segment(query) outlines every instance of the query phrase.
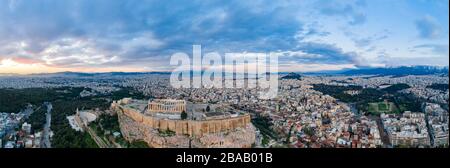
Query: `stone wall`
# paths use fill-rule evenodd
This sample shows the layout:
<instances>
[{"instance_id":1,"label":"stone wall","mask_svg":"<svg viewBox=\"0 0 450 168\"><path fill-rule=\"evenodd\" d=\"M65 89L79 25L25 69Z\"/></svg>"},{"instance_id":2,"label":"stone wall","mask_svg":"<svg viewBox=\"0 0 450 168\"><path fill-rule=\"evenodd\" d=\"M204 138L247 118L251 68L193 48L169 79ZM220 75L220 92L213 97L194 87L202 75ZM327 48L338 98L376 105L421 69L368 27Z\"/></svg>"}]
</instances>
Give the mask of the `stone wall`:
<instances>
[{"instance_id":1,"label":"stone wall","mask_svg":"<svg viewBox=\"0 0 450 168\"><path fill-rule=\"evenodd\" d=\"M251 119L250 115L246 114L241 116L231 118L200 121L190 120L174 120L160 119L142 114L135 110L130 108L125 108L119 105L118 108L124 113L118 113L119 115L123 114L129 117L135 121L149 127L156 129L163 130L167 130L174 131L177 135L202 136L209 133L215 133L226 132L234 130L238 128L245 128L249 124Z\"/></svg>"}]
</instances>

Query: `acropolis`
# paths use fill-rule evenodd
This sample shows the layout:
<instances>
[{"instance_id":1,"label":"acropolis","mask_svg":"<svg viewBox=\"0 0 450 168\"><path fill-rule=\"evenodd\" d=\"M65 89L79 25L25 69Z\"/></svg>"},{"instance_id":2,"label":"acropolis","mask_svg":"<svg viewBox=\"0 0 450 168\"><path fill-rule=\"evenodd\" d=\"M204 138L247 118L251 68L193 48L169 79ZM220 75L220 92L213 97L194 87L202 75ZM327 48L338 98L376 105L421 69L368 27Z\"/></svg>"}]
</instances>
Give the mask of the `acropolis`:
<instances>
[{"instance_id":1,"label":"acropolis","mask_svg":"<svg viewBox=\"0 0 450 168\"><path fill-rule=\"evenodd\" d=\"M160 99L156 99L148 101L127 98L112 102L111 109L118 113L121 131L125 139L131 142L141 140L146 141L150 147L198 147L202 148L211 147L234 147L238 148L247 147L251 147L255 140L255 129L250 121L251 119L249 114L224 105L219 106L215 105L190 103L184 100ZM180 118L182 113L186 113L186 118Z\"/></svg>"}]
</instances>

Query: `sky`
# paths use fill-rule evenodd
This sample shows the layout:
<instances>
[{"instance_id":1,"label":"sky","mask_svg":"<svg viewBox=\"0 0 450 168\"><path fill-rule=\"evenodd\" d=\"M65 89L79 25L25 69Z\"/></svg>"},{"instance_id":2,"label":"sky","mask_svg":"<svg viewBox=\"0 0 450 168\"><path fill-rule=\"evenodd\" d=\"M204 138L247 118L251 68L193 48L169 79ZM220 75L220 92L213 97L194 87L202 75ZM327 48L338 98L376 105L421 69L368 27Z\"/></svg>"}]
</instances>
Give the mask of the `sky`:
<instances>
[{"instance_id":1,"label":"sky","mask_svg":"<svg viewBox=\"0 0 450 168\"><path fill-rule=\"evenodd\" d=\"M279 71L287 71L310 72L328 70L338 70L350 68L396 66L411 65L426 65L449 66L449 0L289 0L285 1L261 0L244 1L240 0L219 1L183 0L154 1L150 0L25 0L0 0L0 73L18 73L23 74L68 71L89 72L128 71L169 71L174 68L170 64L170 56L177 52L192 54L192 44L201 45L203 53L216 52L222 55L227 52L240 53L277 53L279 57Z\"/></svg>"}]
</instances>

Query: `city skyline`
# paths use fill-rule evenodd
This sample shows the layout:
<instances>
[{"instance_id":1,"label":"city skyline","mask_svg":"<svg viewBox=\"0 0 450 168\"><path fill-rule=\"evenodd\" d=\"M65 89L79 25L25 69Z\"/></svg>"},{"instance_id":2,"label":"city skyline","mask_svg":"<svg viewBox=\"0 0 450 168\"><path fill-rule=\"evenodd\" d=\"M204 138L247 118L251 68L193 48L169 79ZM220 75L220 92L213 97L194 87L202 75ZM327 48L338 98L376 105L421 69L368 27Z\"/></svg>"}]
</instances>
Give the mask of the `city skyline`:
<instances>
[{"instance_id":1,"label":"city skyline","mask_svg":"<svg viewBox=\"0 0 450 168\"><path fill-rule=\"evenodd\" d=\"M33 1L9 0L0 2L0 73L14 73L25 74L70 71L83 72L103 72L118 71L131 72L154 71L171 71L174 67L169 65L171 55L177 52L191 53L193 44L199 44L204 47L203 53L210 52L224 53L229 52L274 52L279 54L280 71L310 72L349 69L363 67L375 67L413 65L425 65L448 66L449 48L448 0L383 1L367 1L363 0L341 1L322 0L297 2L286 1L268 2L264 1L244 2L235 1L227 2L205 2L199 1L177 2L129 1Z\"/></svg>"}]
</instances>

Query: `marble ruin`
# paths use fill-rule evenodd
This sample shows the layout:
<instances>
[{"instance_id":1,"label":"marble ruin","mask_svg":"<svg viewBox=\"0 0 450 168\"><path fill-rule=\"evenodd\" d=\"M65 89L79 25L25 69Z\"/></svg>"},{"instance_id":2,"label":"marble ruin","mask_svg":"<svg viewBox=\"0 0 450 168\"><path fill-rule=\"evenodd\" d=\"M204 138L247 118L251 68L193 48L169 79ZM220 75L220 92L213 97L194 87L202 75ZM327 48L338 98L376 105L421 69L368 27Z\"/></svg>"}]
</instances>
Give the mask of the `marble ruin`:
<instances>
[{"instance_id":1,"label":"marble ruin","mask_svg":"<svg viewBox=\"0 0 450 168\"><path fill-rule=\"evenodd\" d=\"M143 140L148 143L151 147L232 147L240 148L245 147L251 147L255 140L255 129L250 122L251 118L249 114L227 107L210 107L209 105L189 103L183 100L168 100L156 99L148 102L141 100L135 100L127 98L113 102L110 108L116 111L119 116L119 122L124 138L130 141ZM187 118L183 119L175 116L180 116L182 112L186 112Z\"/></svg>"}]
</instances>

